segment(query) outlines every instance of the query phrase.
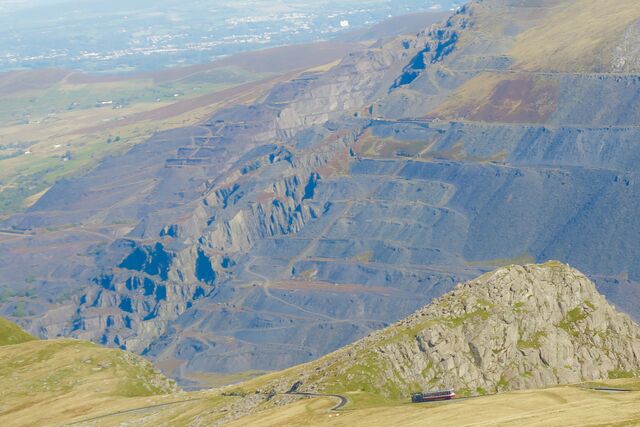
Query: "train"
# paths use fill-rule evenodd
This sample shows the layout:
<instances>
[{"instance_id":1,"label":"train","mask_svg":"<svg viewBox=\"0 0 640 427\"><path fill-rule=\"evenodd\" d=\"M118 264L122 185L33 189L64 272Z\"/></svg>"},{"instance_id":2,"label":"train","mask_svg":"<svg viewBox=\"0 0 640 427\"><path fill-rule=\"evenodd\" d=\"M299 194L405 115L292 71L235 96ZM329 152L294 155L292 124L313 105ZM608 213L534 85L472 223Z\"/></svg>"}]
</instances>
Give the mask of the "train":
<instances>
[{"instance_id":1,"label":"train","mask_svg":"<svg viewBox=\"0 0 640 427\"><path fill-rule=\"evenodd\" d=\"M411 396L411 401L414 403L430 402L434 401L449 400L455 398L455 394L454 390L437 390L439 391L434 391L414 393Z\"/></svg>"}]
</instances>

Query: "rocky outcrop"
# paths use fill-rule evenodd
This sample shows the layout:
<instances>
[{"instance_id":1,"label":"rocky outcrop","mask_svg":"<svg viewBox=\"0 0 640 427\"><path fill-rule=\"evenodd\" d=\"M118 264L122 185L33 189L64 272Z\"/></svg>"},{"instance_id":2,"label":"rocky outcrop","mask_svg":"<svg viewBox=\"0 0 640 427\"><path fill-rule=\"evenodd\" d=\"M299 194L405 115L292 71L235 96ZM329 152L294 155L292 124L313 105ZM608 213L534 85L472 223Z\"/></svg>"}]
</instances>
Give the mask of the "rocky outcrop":
<instances>
[{"instance_id":1,"label":"rocky outcrop","mask_svg":"<svg viewBox=\"0 0 640 427\"><path fill-rule=\"evenodd\" d=\"M619 72L636 72L640 70L640 19L630 26L626 30L620 43L613 52L613 70Z\"/></svg>"},{"instance_id":2,"label":"rocky outcrop","mask_svg":"<svg viewBox=\"0 0 640 427\"><path fill-rule=\"evenodd\" d=\"M169 281L163 281L158 277L151 276L144 272L134 272L123 270L118 270L95 279L97 284L80 297L80 304L66 333L84 339L91 338L105 345L117 346L141 353L150 341L160 335L170 321L175 319L196 301L212 290L212 285L202 280L186 284ZM95 330L102 331L99 337L94 336Z\"/></svg>"},{"instance_id":3,"label":"rocky outcrop","mask_svg":"<svg viewBox=\"0 0 640 427\"><path fill-rule=\"evenodd\" d=\"M457 287L452 291L397 324L369 336L300 370L297 390L350 391L362 390L396 397L408 394L411 390L452 388L462 395L479 394L640 375L640 327L627 316L616 311L596 289L592 282L578 271L558 262L549 262L542 265L511 266L499 269ZM291 386L285 381L281 387Z\"/></svg>"},{"instance_id":4,"label":"rocky outcrop","mask_svg":"<svg viewBox=\"0 0 640 427\"><path fill-rule=\"evenodd\" d=\"M260 239L297 233L309 222L322 214L322 207L312 202L321 176L307 165L312 162L316 167L327 162L327 158L313 156L314 162L304 156L292 167L292 154L277 148L262 155L238 163L238 178L242 183L243 177L263 168L286 168L288 173L278 181L265 183L266 187L241 185L237 183L213 188L184 225L165 226L160 233L163 243L145 244L130 240L123 240L111 246L113 258L120 252L122 260L117 262L117 268L110 268L93 280L95 286L81 297L80 305L68 332L82 338L98 339L101 344L113 345L139 352L144 351L152 341L164 333L168 324L187 310L198 300L212 293L228 275L228 269L235 264L235 259L251 249ZM196 230L201 237L194 243L177 245L182 234L179 230ZM92 335L92 331L101 331L99 338ZM168 246L178 247L172 251Z\"/></svg>"},{"instance_id":5,"label":"rocky outcrop","mask_svg":"<svg viewBox=\"0 0 640 427\"><path fill-rule=\"evenodd\" d=\"M392 89L412 83L417 77L421 75L428 66L439 62L453 52L460 37L461 31L471 25L474 5L472 4L459 8L451 18L449 18L444 26L436 26L424 31L415 43L417 45L424 43L418 52L404 69L402 73L394 82Z\"/></svg>"},{"instance_id":6,"label":"rocky outcrop","mask_svg":"<svg viewBox=\"0 0 640 427\"><path fill-rule=\"evenodd\" d=\"M254 202L249 204L243 209L237 210L230 218L219 222L207 233L210 246L229 253L234 253L251 248L258 239L284 234L294 233L302 229L306 222L318 216L312 207L303 202L313 198L313 191L320 176L316 173L311 173L306 178L295 175L283 179L275 183Z\"/></svg>"}]
</instances>

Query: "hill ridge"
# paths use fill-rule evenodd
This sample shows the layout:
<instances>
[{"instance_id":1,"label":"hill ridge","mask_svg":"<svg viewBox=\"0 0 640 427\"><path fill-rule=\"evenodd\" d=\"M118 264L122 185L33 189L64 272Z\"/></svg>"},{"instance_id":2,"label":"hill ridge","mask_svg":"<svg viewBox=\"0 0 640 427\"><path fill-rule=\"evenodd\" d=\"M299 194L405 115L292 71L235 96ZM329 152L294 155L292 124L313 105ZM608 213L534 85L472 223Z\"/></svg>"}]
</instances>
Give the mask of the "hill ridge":
<instances>
[{"instance_id":1,"label":"hill ridge","mask_svg":"<svg viewBox=\"0 0 640 427\"><path fill-rule=\"evenodd\" d=\"M21 328L10 321L0 316L0 346L13 345L34 340L36 339L35 337L21 329Z\"/></svg>"},{"instance_id":2,"label":"hill ridge","mask_svg":"<svg viewBox=\"0 0 640 427\"><path fill-rule=\"evenodd\" d=\"M553 260L544 264L503 267L462 284L413 314L389 327L376 332L317 361L289 371L288 376L269 385L286 388L295 377L298 391L347 392L362 391L399 399L408 395L412 390L453 388L463 395L480 395L503 391L535 388L597 380L640 376L640 328L627 315L617 312L596 289L594 284L579 271Z\"/></svg>"}]
</instances>

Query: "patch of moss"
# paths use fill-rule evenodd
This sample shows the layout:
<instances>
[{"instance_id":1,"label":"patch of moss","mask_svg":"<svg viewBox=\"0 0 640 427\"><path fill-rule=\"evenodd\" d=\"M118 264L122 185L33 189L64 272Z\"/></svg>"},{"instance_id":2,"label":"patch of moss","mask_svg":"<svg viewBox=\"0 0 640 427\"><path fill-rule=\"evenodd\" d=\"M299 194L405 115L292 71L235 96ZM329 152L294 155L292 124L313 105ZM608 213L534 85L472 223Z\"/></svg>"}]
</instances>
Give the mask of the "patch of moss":
<instances>
[{"instance_id":1,"label":"patch of moss","mask_svg":"<svg viewBox=\"0 0 640 427\"><path fill-rule=\"evenodd\" d=\"M456 395L464 397L467 397L471 396L472 393L470 389L468 388L462 388L455 391Z\"/></svg>"},{"instance_id":2,"label":"patch of moss","mask_svg":"<svg viewBox=\"0 0 640 427\"><path fill-rule=\"evenodd\" d=\"M454 318L449 319L450 323L455 327L461 326L465 323L475 318L479 318L483 320L487 320L490 316L490 313L485 309L479 309L466 313L464 315Z\"/></svg>"},{"instance_id":3,"label":"patch of moss","mask_svg":"<svg viewBox=\"0 0 640 427\"><path fill-rule=\"evenodd\" d=\"M500 379L496 385L496 391L498 392L502 390L506 390L509 386L509 381L503 374L500 378Z\"/></svg>"},{"instance_id":4,"label":"patch of moss","mask_svg":"<svg viewBox=\"0 0 640 427\"><path fill-rule=\"evenodd\" d=\"M477 387L476 389L476 393L479 395L486 395L487 393L486 389L485 389L481 387Z\"/></svg>"},{"instance_id":5,"label":"patch of moss","mask_svg":"<svg viewBox=\"0 0 640 427\"><path fill-rule=\"evenodd\" d=\"M343 372L333 374L325 383L325 391L337 393L354 392L361 392L375 394L379 394L393 398L401 398L401 393L398 383L403 381L396 377L389 379L390 370L387 362L378 358L374 353L366 352L355 357L356 362Z\"/></svg>"},{"instance_id":6,"label":"patch of moss","mask_svg":"<svg viewBox=\"0 0 640 427\"><path fill-rule=\"evenodd\" d=\"M578 336L578 331L576 331L576 327L577 323L587 318L588 314L584 312L581 307L576 307L568 312L564 319L556 326L564 330L569 334L573 336Z\"/></svg>"},{"instance_id":7,"label":"patch of moss","mask_svg":"<svg viewBox=\"0 0 640 427\"><path fill-rule=\"evenodd\" d=\"M424 330L429 328L434 325L442 323L442 319L430 319L412 326L403 328L393 331L393 333L389 334L376 343L379 346L381 346L392 343L396 343L405 339L413 340L416 339L417 335Z\"/></svg>"},{"instance_id":8,"label":"patch of moss","mask_svg":"<svg viewBox=\"0 0 640 427\"><path fill-rule=\"evenodd\" d=\"M517 347L521 349L539 349L541 346L541 339L546 336L546 331L536 331L529 340L520 339L517 344Z\"/></svg>"},{"instance_id":9,"label":"patch of moss","mask_svg":"<svg viewBox=\"0 0 640 427\"><path fill-rule=\"evenodd\" d=\"M560 261L554 260L550 260L546 262L541 266L552 268L562 268L566 267L565 264L561 263Z\"/></svg>"},{"instance_id":10,"label":"patch of moss","mask_svg":"<svg viewBox=\"0 0 640 427\"><path fill-rule=\"evenodd\" d=\"M594 332L600 339L604 341L609 338L609 334L608 331L603 330L599 330Z\"/></svg>"},{"instance_id":11,"label":"patch of moss","mask_svg":"<svg viewBox=\"0 0 640 427\"><path fill-rule=\"evenodd\" d=\"M566 320L572 323L575 323L582 320L586 319L588 316L580 307L577 307L570 311L569 311L566 317Z\"/></svg>"},{"instance_id":12,"label":"patch of moss","mask_svg":"<svg viewBox=\"0 0 640 427\"><path fill-rule=\"evenodd\" d=\"M513 312L517 314L520 314L527 313L527 310L524 308L525 304L524 302L519 301L513 304Z\"/></svg>"},{"instance_id":13,"label":"patch of moss","mask_svg":"<svg viewBox=\"0 0 640 427\"><path fill-rule=\"evenodd\" d=\"M608 372L608 378L611 379L623 379L634 378L635 374L634 373L629 371L625 371L619 368L618 368Z\"/></svg>"}]
</instances>

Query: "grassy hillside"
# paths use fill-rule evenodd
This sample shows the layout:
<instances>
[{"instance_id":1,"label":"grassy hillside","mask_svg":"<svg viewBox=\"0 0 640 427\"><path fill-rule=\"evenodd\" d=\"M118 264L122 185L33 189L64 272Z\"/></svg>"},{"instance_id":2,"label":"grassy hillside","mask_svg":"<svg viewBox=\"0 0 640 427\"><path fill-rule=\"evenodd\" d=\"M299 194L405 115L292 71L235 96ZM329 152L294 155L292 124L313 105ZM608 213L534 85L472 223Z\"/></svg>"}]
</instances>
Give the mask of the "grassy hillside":
<instances>
[{"instance_id":1,"label":"grassy hillside","mask_svg":"<svg viewBox=\"0 0 640 427\"><path fill-rule=\"evenodd\" d=\"M508 318L511 313L524 319L539 299L555 301L551 306L566 305L568 292L573 305L588 295L585 312L572 309L558 324L560 340L548 342L552 333L520 337L516 344L497 349L499 353L516 351L516 358L506 362L513 368L525 356L527 366L535 366L535 347L542 353L547 343L560 353L569 336L586 343L590 338L584 332L583 325L610 348L608 354L598 356L598 364L606 365L608 359L626 350L626 346L601 335L595 330L604 324L624 341L629 319L613 312L578 272L558 263L549 263L541 266L507 267L484 275L393 326L319 360L222 389L188 393L182 392L144 359L116 349L105 349L91 343L75 340L36 340L9 322L2 320L2 339L10 338L15 345L0 346L0 426L11 426L72 424L110 426L129 424L148 426L166 425L177 426L227 424L239 426L322 425L351 426L423 424L426 420L435 425L536 425L555 426L578 425L637 425L640 421L640 381L629 372L617 369L609 372L609 379L576 385L503 392L509 387L506 379L491 390L474 391L477 397L433 404L410 404L406 390L426 388L424 384L414 381L413 372L423 355L414 353L411 344L437 324L445 327L440 341L450 346L461 338L460 331L473 331L478 324L487 325L493 317ZM439 382L454 377L459 382L472 375L458 372L466 363L458 360L456 370L444 371L446 363L428 365L419 375L429 377L437 370L433 387L443 387ZM338 411L331 411L337 399L329 397L306 398L286 393L296 381L302 390L341 394L349 400L347 406ZM486 288L499 293L493 303L477 298ZM554 309L547 307L534 312L543 324L551 324L545 316ZM614 393L594 390L602 386L623 388L633 391ZM527 335L527 325L514 320L506 322ZM526 376L531 379L550 367L540 366ZM494 332L499 329L494 323L483 328ZM528 274L537 285L525 285ZM590 352L596 355L598 346L589 344ZM460 386L455 388L459 395L468 394ZM524 295L530 300L521 302L514 300ZM463 351L452 349L451 354L463 355ZM429 354L436 354L438 346L434 345ZM510 291L501 288L501 283L507 283ZM430 318L433 313L448 317ZM484 354L478 342L476 352ZM575 350L585 357L589 352ZM555 376L562 374L553 366Z\"/></svg>"},{"instance_id":2,"label":"grassy hillside","mask_svg":"<svg viewBox=\"0 0 640 427\"><path fill-rule=\"evenodd\" d=\"M335 405L334 399L322 398L301 401L285 407L271 409L233 422L229 426L299 426L306 425L329 426L372 426L376 425L395 426L422 425L447 426L616 426L631 426L640 424L640 415L637 410L640 400L640 391L625 393L606 393L575 386L516 392L444 403L420 404L383 402L368 408L329 412L330 408ZM640 380L609 382L609 385L640 388Z\"/></svg>"},{"instance_id":3,"label":"grassy hillside","mask_svg":"<svg viewBox=\"0 0 640 427\"><path fill-rule=\"evenodd\" d=\"M187 394L178 396L107 403L93 413L101 415L75 418L76 421L88 420L80 425L118 426L125 424L143 426L169 425L174 426L209 425L216 423L233 426L376 426L380 425L395 426L420 425L459 426L631 426L640 424L640 415L637 410L640 399L640 380L614 380L601 384L611 387L622 387L636 391L620 393L609 393L590 389L588 384L522 391L447 402L427 404L412 404L408 402L380 401L367 407L348 407L339 411L331 411L337 400L328 397L293 399L284 402L285 396L276 396L267 401L267 396L250 395L244 398L223 396L214 391ZM245 411L249 414L244 416L238 414Z\"/></svg>"},{"instance_id":4,"label":"grassy hillside","mask_svg":"<svg viewBox=\"0 0 640 427\"><path fill-rule=\"evenodd\" d=\"M443 102L428 114L429 118L437 117L452 120L463 120L498 123L549 123L568 97L563 91L562 85L565 78L579 75L584 78L596 73L627 73L640 71L637 51L640 14L640 3L634 0L583 0L561 1L554 0L542 2L550 6L537 8L532 4L530 14L515 15L508 21L519 31L511 32L501 27L506 19L498 12L513 13L510 9L496 9L481 10L476 18L475 29L463 35L460 49L463 53L480 40L487 38L493 41L493 55L509 59L510 67L503 69L489 67L461 85Z\"/></svg>"},{"instance_id":5,"label":"grassy hillside","mask_svg":"<svg viewBox=\"0 0 640 427\"><path fill-rule=\"evenodd\" d=\"M574 0L559 2L538 25L518 36L512 52L518 68L535 71L547 70L569 72L612 72L613 53L622 42L626 29L640 18L640 4L635 0Z\"/></svg>"},{"instance_id":6,"label":"grassy hillside","mask_svg":"<svg viewBox=\"0 0 640 427\"><path fill-rule=\"evenodd\" d=\"M55 425L65 420L94 411L102 405L118 405L121 401L166 394L179 391L173 381L165 378L147 361L137 356L115 349L105 349L88 342L73 340L37 340L8 321L0 319L0 366L0 425L6 426L31 425Z\"/></svg>"},{"instance_id":7,"label":"grassy hillside","mask_svg":"<svg viewBox=\"0 0 640 427\"><path fill-rule=\"evenodd\" d=\"M9 321L1 317L0 318L0 346L12 345L30 341L37 339L24 331L16 325Z\"/></svg>"}]
</instances>

